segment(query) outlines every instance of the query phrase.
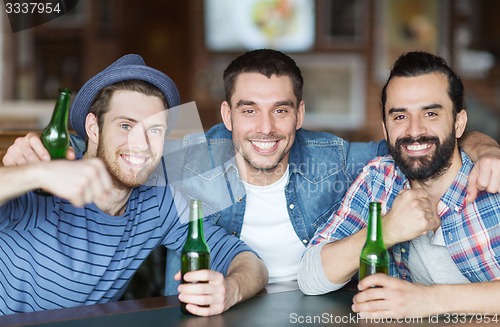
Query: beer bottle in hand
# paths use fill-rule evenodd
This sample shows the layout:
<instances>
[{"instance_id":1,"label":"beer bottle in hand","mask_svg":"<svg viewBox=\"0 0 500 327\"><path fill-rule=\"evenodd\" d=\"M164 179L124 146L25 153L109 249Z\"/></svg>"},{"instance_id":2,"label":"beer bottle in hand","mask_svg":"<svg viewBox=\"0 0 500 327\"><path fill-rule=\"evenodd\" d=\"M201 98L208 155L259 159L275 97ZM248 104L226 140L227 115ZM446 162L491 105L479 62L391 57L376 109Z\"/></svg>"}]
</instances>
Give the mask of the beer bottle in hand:
<instances>
[{"instance_id":1,"label":"beer bottle in hand","mask_svg":"<svg viewBox=\"0 0 500 327\"><path fill-rule=\"evenodd\" d=\"M377 273L381 273L388 274L389 268L389 255L384 243L382 235L381 218L381 204L378 202L370 202L369 207L369 214L366 241L362 249L360 257L359 280L360 280L367 276Z\"/></svg>"},{"instance_id":2,"label":"beer bottle in hand","mask_svg":"<svg viewBox=\"0 0 500 327\"><path fill-rule=\"evenodd\" d=\"M50 122L41 133L41 140L44 146L48 151L52 160L57 159L65 159L67 150L69 146L68 119L70 105L71 91L66 88L59 89L59 94L55 106ZM37 190L37 194L48 196L50 194L42 190Z\"/></svg>"},{"instance_id":3,"label":"beer bottle in hand","mask_svg":"<svg viewBox=\"0 0 500 327\"><path fill-rule=\"evenodd\" d=\"M192 200L190 203L190 214L187 238L181 253L181 283L187 283L184 279L184 274L191 271L206 269L210 269L210 250L204 238L203 227L202 204L201 200ZM186 309L186 303L181 302L181 311L184 313L189 313Z\"/></svg>"}]
</instances>

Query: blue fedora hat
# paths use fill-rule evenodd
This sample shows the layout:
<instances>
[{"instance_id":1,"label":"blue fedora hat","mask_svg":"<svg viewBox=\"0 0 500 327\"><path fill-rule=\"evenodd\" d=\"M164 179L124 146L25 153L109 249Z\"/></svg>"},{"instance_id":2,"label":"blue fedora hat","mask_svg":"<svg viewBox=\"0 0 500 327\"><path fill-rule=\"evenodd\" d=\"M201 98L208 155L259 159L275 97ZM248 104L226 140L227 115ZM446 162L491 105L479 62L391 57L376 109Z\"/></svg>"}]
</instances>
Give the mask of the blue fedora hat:
<instances>
[{"instance_id":1,"label":"blue fedora hat","mask_svg":"<svg viewBox=\"0 0 500 327\"><path fill-rule=\"evenodd\" d=\"M180 96L177 88L172 79L162 72L146 65L142 57L136 54L129 54L122 57L100 72L87 81L82 87L74 99L70 112L70 121L73 128L82 139L87 139L85 128L85 120L94 99L98 92L105 87L122 81L135 79L148 82L159 88L166 97L168 107L172 108L180 105Z\"/></svg>"}]
</instances>

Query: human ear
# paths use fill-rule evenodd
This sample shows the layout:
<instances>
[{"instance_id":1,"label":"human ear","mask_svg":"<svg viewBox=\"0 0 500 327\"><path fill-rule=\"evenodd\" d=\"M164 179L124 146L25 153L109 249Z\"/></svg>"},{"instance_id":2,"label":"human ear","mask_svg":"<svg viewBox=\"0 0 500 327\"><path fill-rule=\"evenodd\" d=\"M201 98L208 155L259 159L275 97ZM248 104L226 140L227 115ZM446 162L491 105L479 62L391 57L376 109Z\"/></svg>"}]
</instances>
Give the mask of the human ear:
<instances>
[{"instance_id":1,"label":"human ear","mask_svg":"<svg viewBox=\"0 0 500 327\"><path fill-rule=\"evenodd\" d=\"M93 143L98 144L99 138L99 129L98 125L97 118L93 113L89 113L86 117L85 126L86 131L89 141Z\"/></svg>"},{"instance_id":2,"label":"human ear","mask_svg":"<svg viewBox=\"0 0 500 327\"><path fill-rule=\"evenodd\" d=\"M465 130L467 122L468 119L466 110L462 110L456 115L455 124L455 136L458 140L463 134Z\"/></svg>"},{"instance_id":3,"label":"human ear","mask_svg":"<svg viewBox=\"0 0 500 327\"><path fill-rule=\"evenodd\" d=\"M297 130L301 128L303 124L305 115L305 104L303 100L302 100L299 105L298 107L297 118L297 124L296 128Z\"/></svg>"},{"instance_id":4,"label":"human ear","mask_svg":"<svg viewBox=\"0 0 500 327\"><path fill-rule=\"evenodd\" d=\"M229 103L226 101L224 101L221 105L221 116L225 126L229 131L232 131L231 110Z\"/></svg>"}]
</instances>

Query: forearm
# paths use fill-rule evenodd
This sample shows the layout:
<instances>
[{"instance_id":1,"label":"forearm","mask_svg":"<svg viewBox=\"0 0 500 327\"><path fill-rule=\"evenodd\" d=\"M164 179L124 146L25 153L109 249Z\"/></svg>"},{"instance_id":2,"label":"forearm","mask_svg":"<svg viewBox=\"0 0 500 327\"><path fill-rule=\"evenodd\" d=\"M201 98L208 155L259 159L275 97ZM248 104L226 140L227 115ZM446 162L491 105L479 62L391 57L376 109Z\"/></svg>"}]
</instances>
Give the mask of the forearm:
<instances>
[{"instance_id":1,"label":"forearm","mask_svg":"<svg viewBox=\"0 0 500 327\"><path fill-rule=\"evenodd\" d=\"M307 295L319 295L338 290L343 287L346 283L337 284L330 281L325 274L321 257L322 248L328 244L326 243L321 243L308 249L303 255L297 277L299 287L302 292Z\"/></svg>"},{"instance_id":2,"label":"forearm","mask_svg":"<svg viewBox=\"0 0 500 327\"><path fill-rule=\"evenodd\" d=\"M3 187L0 187L0 205L11 199L15 198L29 191L39 187L37 179L33 177L37 175L36 171L40 169L38 163L33 165L6 167L0 167L0 184Z\"/></svg>"},{"instance_id":3,"label":"forearm","mask_svg":"<svg viewBox=\"0 0 500 327\"><path fill-rule=\"evenodd\" d=\"M431 290L432 296L436 299L435 304L436 311L430 314L457 313L475 313L488 314L500 313L500 281L487 282L455 285L435 285L431 286Z\"/></svg>"},{"instance_id":4,"label":"forearm","mask_svg":"<svg viewBox=\"0 0 500 327\"><path fill-rule=\"evenodd\" d=\"M366 239L366 227L358 232L341 240L325 245L321 252L321 259L324 272L327 277L332 283L339 284L348 282L359 269L359 258L361 251Z\"/></svg>"},{"instance_id":5,"label":"forearm","mask_svg":"<svg viewBox=\"0 0 500 327\"><path fill-rule=\"evenodd\" d=\"M458 142L462 148L473 161L477 161L480 157L480 156L493 149L496 148L500 151L499 144L492 138L482 133L474 131L468 131L462 135Z\"/></svg>"},{"instance_id":6,"label":"forearm","mask_svg":"<svg viewBox=\"0 0 500 327\"><path fill-rule=\"evenodd\" d=\"M236 304L254 296L256 294L266 286L268 282L268 272L262 260L251 252L246 251L240 253L234 258L229 267L226 279L227 288L226 293L227 293L225 307L224 311Z\"/></svg>"}]
</instances>

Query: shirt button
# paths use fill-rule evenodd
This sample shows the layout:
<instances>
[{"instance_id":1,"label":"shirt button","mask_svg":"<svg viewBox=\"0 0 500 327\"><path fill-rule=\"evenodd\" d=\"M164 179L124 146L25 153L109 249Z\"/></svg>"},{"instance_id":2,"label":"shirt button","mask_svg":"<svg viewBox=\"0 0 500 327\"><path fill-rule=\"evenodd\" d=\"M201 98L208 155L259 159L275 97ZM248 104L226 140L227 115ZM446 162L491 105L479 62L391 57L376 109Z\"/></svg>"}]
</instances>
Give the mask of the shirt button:
<instances>
[{"instance_id":1,"label":"shirt button","mask_svg":"<svg viewBox=\"0 0 500 327\"><path fill-rule=\"evenodd\" d=\"M402 248L401 251L402 253L406 253L406 249Z\"/></svg>"},{"instance_id":2,"label":"shirt button","mask_svg":"<svg viewBox=\"0 0 500 327\"><path fill-rule=\"evenodd\" d=\"M451 233L448 233L449 240L453 240L453 237Z\"/></svg>"},{"instance_id":3,"label":"shirt button","mask_svg":"<svg viewBox=\"0 0 500 327\"><path fill-rule=\"evenodd\" d=\"M237 232L235 231L234 230L231 234L234 236L237 236Z\"/></svg>"},{"instance_id":4,"label":"shirt button","mask_svg":"<svg viewBox=\"0 0 500 327\"><path fill-rule=\"evenodd\" d=\"M240 197L238 197L237 200L237 202L241 203L243 199Z\"/></svg>"},{"instance_id":5,"label":"shirt button","mask_svg":"<svg viewBox=\"0 0 500 327\"><path fill-rule=\"evenodd\" d=\"M290 204L289 207L290 209L294 209L294 204Z\"/></svg>"},{"instance_id":6,"label":"shirt button","mask_svg":"<svg viewBox=\"0 0 500 327\"><path fill-rule=\"evenodd\" d=\"M305 244L309 243L308 242L308 241L309 240L305 239L301 241Z\"/></svg>"}]
</instances>

